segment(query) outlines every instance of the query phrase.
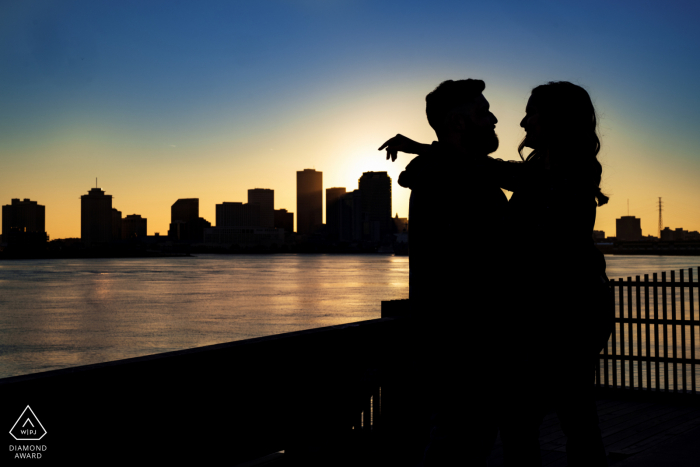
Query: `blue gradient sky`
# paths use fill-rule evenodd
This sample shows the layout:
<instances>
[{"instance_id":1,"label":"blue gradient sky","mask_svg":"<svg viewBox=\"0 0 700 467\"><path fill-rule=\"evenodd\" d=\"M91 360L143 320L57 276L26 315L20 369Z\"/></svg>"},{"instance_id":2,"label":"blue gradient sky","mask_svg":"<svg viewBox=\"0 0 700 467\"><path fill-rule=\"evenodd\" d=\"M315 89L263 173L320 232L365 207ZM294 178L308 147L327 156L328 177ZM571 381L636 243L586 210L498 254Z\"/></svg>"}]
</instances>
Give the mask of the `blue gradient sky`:
<instances>
[{"instance_id":1,"label":"blue gradient sky","mask_svg":"<svg viewBox=\"0 0 700 467\"><path fill-rule=\"evenodd\" d=\"M515 160L517 144L524 134L518 126L531 88L550 80L570 80L588 89L599 112L602 138L603 188L612 201L598 211L596 227L614 236L615 218L628 213L642 218L643 234L656 234L658 196L664 197L664 225L700 231L700 90L700 33L697 28L700 6L691 2L465 2L365 1L141 2L113 1L0 1L0 205L14 198L30 198L46 205L48 234L53 238L80 236L80 196L93 186L95 176L124 215L138 213L149 219L149 233L167 231L171 204L178 198L200 197L200 215L214 223L214 205L223 201L246 201L247 188L274 188L276 207L296 212L295 171L313 167L324 172L324 187L343 186L354 190L363 171L386 170L393 179L394 212L406 217L409 192L395 183L409 156L391 164L375 148L397 131L426 142L435 138L424 115L424 96L444 79L481 78L487 82L486 96L499 120L497 130L502 144L495 156Z\"/></svg>"}]
</instances>

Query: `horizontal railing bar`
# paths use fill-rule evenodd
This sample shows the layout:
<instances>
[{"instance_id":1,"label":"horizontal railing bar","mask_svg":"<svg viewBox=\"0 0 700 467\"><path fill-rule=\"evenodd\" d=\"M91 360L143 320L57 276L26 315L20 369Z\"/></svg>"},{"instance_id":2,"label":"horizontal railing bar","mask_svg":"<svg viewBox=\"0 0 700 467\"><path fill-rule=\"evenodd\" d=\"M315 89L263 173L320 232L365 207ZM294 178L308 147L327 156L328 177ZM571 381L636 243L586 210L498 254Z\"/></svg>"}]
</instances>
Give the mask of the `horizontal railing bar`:
<instances>
[{"instance_id":1,"label":"horizontal railing bar","mask_svg":"<svg viewBox=\"0 0 700 467\"><path fill-rule=\"evenodd\" d=\"M615 317L614 320L618 323L635 323L658 324L683 325L684 326L700 326L700 320L693 320L687 319L683 320L677 319L664 319L642 318L625 318Z\"/></svg>"},{"instance_id":2,"label":"horizontal railing bar","mask_svg":"<svg viewBox=\"0 0 700 467\"><path fill-rule=\"evenodd\" d=\"M644 361L658 362L679 363L687 364L700 363L700 359L679 358L667 357L644 356L628 355L629 354L621 355L610 355L612 354L605 355L601 353L599 356L599 360L621 360Z\"/></svg>"},{"instance_id":3,"label":"horizontal railing bar","mask_svg":"<svg viewBox=\"0 0 700 467\"><path fill-rule=\"evenodd\" d=\"M684 286L685 287L700 287L700 282L687 282L689 281L681 282L659 281L655 282L649 281L650 282L631 280L633 281L628 281L620 279L611 279L609 282L611 286L620 287L627 286L631 285L632 286L640 285L638 286L652 286L663 287L661 286L669 287L673 286L674 287Z\"/></svg>"}]
</instances>

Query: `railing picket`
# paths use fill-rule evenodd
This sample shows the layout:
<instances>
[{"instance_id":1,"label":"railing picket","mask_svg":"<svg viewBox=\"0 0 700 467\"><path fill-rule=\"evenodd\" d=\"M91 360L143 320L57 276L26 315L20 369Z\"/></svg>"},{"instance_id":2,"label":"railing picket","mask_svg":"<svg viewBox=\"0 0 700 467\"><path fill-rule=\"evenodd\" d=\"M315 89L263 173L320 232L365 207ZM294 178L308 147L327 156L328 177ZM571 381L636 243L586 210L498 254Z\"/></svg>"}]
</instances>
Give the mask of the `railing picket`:
<instances>
[{"instance_id":1,"label":"railing picket","mask_svg":"<svg viewBox=\"0 0 700 467\"><path fill-rule=\"evenodd\" d=\"M630 321L628 323L628 354L630 358L628 363L629 367L629 387L634 389L634 362L633 358L634 354L634 344L633 333L634 327L631 321L633 317L632 298L632 278L628 276L627 281L627 317Z\"/></svg>"},{"instance_id":2,"label":"railing picket","mask_svg":"<svg viewBox=\"0 0 700 467\"><path fill-rule=\"evenodd\" d=\"M614 328L612 334L612 341L610 346L611 350L612 368L612 384L613 388L617 388L617 328L618 324L617 319L615 319ZM611 280L611 287L613 288L613 292L614 296L619 296L619 280Z\"/></svg>"},{"instance_id":3,"label":"railing picket","mask_svg":"<svg viewBox=\"0 0 700 467\"><path fill-rule=\"evenodd\" d=\"M642 357L642 340L641 321L637 321L636 335L637 349L637 388L643 388L643 378L642 369L643 365L641 357ZM636 316L638 320L641 320L641 312L640 283L640 276L636 276L635 281L636 312Z\"/></svg>"},{"instance_id":4,"label":"railing picket","mask_svg":"<svg viewBox=\"0 0 700 467\"><path fill-rule=\"evenodd\" d=\"M690 283L689 290L689 297L690 329L690 357L692 361L691 366L691 390L693 394L697 394L696 387L696 374L695 353L695 331L697 323L695 319L694 306L694 296L693 273L692 268L689 268L689 277L688 279Z\"/></svg>"},{"instance_id":5,"label":"railing picket","mask_svg":"<svg viewBox=\"0 0 700 467\"><path fill-rule=\"evenodd\" d=\"M659 325L658 321L659 319L658 300L657 273L653 273L653 297L654 319L657 321L654 325L654 333L655 351L654 355L657 359L655 363L655 377L656 389L659 390L661 389L660 380L660 367L658 357L659 359Z\"/></svg>"},{"instance_id":6,"label":"railing picket","mask_svg":"<svg viewBox=\"0 0 700 467\"><path fill-rule=\"evenodd\" d=\"M644 302L645 316L647 320L650 318L649 307L649 278L648 274L644 274ZM645 353L646 357L651 357L650 328L650 322L645 323L645 338L646 342ZM647 390L651 390L651 361L649 358L646 362L646 386Z\"/></svg>"},{"instance_id":7,"label":"railing picket","mask_svg":"<svg viewBox=\"0 0 700 467\"><path fill-rule=\"evenodd\" d=\"M675 275L675 271L671 271L671 309L672 319L675 320L677 319L676 312L676 300ZM677 357L677 325L672 323L673 358L676 359ZM673 376L674 392L678 391L677 363L674 359L673 366Z\"/></svg>"},{"instance_id":8,"label":"railing picket","mask_svg":"<svg viewBox=\"0 0 700 467\"><path fill-rule=\"evenodd\" d=\"M666 286L662 286L662 301L663 317L664 321L663 326L663 342L664 364L664 390L669 391L668 355L668 332L666 320L667 320L667 297ZM666 283L666 272L662 272L662 282Z\"/></svg>"},{"instance_id":9,"label":"railing picket","mask_svg":"<svg viewBox=\"0 0 700 467\"><path fill-rule=\"evenodd\" d=\"M363 414L363 431L370 431L372 428L372 401L371 397L365 397L364 401L365 401L364 405Z\"/></svg>"},{"instance_id":10,"label":"railing picket","mask_svg":"<svg viewBox=\"0 0 700 467\"><path fill-rule=\"evenodd\" d=\"M373 387L372 404L372 426L373 430L380 429L382 420L381 407L381 387L377 385Z\"/></svg>"},{"instance_id":11,"label":"railing picket","mask_svg":"<svg viewBox=\"0 0 700 467\"><path fill-rule=\"evenodd\" d=\"M681 284L680 289L680 315L681 337L680 341L681 349L681 357L684 361L686 359L686 338L685 340L686 332L685 305L685 297L684 272L681 268L680 273L680 280ZM686 362L681 363L682 379L682 388L684 392L688 389L686 371Z\"/></svg>"},{"instance_id":12,"label":"railing picket","mask_svg":"<svg viewBox=\"0 0 700 467\"><path fill-rule=\"evenodd\" d=\"M620 363L620 387L624 389L626 387L625 382L626 382L625 373L626 362L624 358L625 350L625 326L623 321L624 317L624 281L623 279L620 280L619 295L619 307L620 327L620 347L619 351Z\"/></svg>"}]
</instances>

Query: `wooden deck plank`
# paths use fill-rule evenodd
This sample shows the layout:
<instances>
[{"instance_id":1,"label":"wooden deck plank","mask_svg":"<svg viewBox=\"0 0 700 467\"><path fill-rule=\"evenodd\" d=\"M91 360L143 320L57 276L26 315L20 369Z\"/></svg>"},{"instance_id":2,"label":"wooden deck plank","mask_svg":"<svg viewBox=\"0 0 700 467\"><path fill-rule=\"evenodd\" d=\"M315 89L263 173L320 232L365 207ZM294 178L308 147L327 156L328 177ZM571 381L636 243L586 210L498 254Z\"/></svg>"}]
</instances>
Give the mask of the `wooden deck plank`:
<instances>
[{"instance_id":1,"label":"wooden deck plank","mask_svg":"<svg viewBox=\"0 0 700 467\"><path fill-rule=\"evenodd\" d=\"M629 452L630 446L637 444L646 439L654 435L667 431L676 426L698 418L699 412L690 413L686 413L682 411L676 411L660 417L650 420L646 420L634 426L629 430L620 433L621 436L617 436L615 441L610 442L610 438L604 438L605 447L612 451L622 451Z\"/></svg>"},{"instance_id":2,"label":"wooden deck plank","mask_svg":"<svg viewBox=\"0 0 700 467\"><path fill-rule=\"evenodd\" d=\"M668 441L678 436L688 432L700 426L700 418L696 417L693 417L682 423L674 424L668 429L663 428L644 439L619 451L623 453L631 453L640 452L651 447L651 446Z\"/></svg>"},{"instance_id":3,"label":"wooden deck plank","mask_svg":"<svg viewBox=\"0 0 700 467\"><path fill-rule=\"evenodd\" d=\"M682 406L653 402L624 401L616 400L598 400L601 431L604 435L603 439L611 464L617 466L621 462L628 462L648 450L655 451L691 433L700 433L700 408ZM544 418L540 433L540 444L542 455L542 465L550 467L566 466L566 457L565 450L566 438L561 430L555 413L549 413ZM503 465L503 452L499 437L488 464L489 467L498 467ZM700 449L700 436L687 449ZM634 463L624 463L632 467Z\"/></svg>"}]
</instances>

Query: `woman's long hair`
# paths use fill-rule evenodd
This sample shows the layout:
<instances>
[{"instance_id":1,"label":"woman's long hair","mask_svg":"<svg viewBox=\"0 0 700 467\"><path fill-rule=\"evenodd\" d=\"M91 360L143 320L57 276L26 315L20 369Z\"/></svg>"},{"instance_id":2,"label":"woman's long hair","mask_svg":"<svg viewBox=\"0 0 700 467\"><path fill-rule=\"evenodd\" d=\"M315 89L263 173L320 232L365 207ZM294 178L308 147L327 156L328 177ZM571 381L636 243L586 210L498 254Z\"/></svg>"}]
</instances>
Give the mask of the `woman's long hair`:
<instances>
[{"instance_id":1,"label":"woman's long hair","mask_svg":"<svg viewBox=\"0 0 700 467\"><path fill-rule=\"evenodd\" d=\"M552 165L569 168L589 179L591 188L594 191L598 206L606 204L609 198L600 191L602 167L597 158L601 146L597 131L597 121L595 109L588 93L581 87L565 81L549 82L549 83L535 87L532 91L533 102L537 109L542 130L542 139L540 147L534 150L525 158L522 153L524 147L525 139L520 143L518 150L522 159L526 161L540 160L548 149Z\"/></svg>"}]
</instances>

